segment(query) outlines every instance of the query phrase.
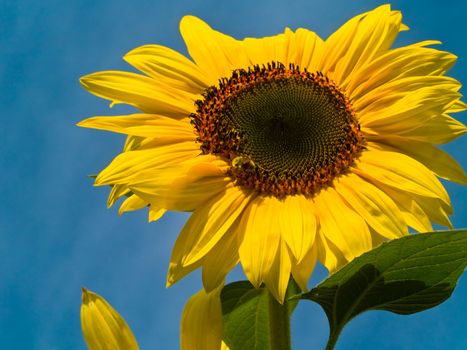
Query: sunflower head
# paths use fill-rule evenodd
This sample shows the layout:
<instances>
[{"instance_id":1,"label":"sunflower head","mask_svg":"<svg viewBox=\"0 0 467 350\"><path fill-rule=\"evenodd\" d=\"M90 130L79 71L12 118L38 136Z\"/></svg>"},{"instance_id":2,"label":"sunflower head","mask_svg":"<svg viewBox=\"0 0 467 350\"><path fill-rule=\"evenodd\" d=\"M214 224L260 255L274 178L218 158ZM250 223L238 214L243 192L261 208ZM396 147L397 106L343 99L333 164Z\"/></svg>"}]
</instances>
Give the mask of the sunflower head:
<instances>
[{"instance_id":1,"label":"sunflower head","mask_svg":"<svg viewBox=\"0 0 467 350\"><path fill-rule=\"evenodd\" d=\"M149 207L150 219L155 221L167 210L193 212L176 242L169 268L168 285L201 266L205 289L209 292L221 285L227 273L240 261L249 280L257 287L264 282L279 301L283 301L290 274L304 290L317 260L332 271L383 241L406 235L409 227L421 232L432 230L432 222L450 227L451 202L438 177L464 184L467 178L461 167L446 153L436 147L466 133L466 127L449 115L467 109L459 94L460 82L444 75L456 60L455 55L429 47L438 42L430 41L392 48L398 33L407 29L399 12L385 5L351 19L325 40L307 29L287 30L276 36L238 40L214 30L198 18L190 16L182 18L180 29L191 59L163 46L147 45L127 53L125 60L145 74L109 71L96 73L82 78L82 85L92 93L116 103L128 103L142 112L130 115L91 118L81 122L81 126L110 130L128 135L124 150L97 176L96 185L112 185L108 205L125 196L120 212Z\"/></svg>"},{"instance_id":2,"label":"sunflower head","mask_svg":"<svg viewBox=\"0 0 467 350\"><path fill-rule=\"evenodd\" d=\"M234 70L231 77L220 80L218 87L212 86L203 95L203 99L196 101L197 111L190 116L203 154L214 154L231 161L231 166L228 172L237 185L252 189L264 195L273 195L280 198L290 195L301 194L310 196L325 185L331 184L334 178L348 169L363 147L363 137L348 98L338 89L334 83L320 73L310 73L292 64L287 69L283 64L272 62L261 67L257 65L247 69Z\"/></svg>"}]
</instances>

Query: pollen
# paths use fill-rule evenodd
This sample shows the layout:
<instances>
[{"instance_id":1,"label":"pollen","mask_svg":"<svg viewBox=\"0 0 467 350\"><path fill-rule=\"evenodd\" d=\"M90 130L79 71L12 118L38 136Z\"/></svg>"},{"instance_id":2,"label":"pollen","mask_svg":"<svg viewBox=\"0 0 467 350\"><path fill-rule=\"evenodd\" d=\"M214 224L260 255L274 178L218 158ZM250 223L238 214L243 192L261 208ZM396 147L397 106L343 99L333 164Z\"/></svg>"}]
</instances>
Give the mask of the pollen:
<instances>
[{"instance_id":1,"label":"pollen","mask_svg":"<svg viewBox=\"0 0 467 350\"><path fill-rule=\"evenodd\" d=\"M280 63L272 62L266 65L234 70L231 77L220 79L218 86L211 86L204 93L202 99L196 101L196 112L190 116L202 153L218 155L230 163L228 173L234 180L236 185L251 188L265 195L273 195L280 198L289 195L302 194L306 196L312 196L325 186L329 186L336 177L346 172L364 148L364 141L359 124L349 100L343 91L338 88L335 83L319 72L311 73L294 65L287 67Z\"/></svg>"}]
</instances>

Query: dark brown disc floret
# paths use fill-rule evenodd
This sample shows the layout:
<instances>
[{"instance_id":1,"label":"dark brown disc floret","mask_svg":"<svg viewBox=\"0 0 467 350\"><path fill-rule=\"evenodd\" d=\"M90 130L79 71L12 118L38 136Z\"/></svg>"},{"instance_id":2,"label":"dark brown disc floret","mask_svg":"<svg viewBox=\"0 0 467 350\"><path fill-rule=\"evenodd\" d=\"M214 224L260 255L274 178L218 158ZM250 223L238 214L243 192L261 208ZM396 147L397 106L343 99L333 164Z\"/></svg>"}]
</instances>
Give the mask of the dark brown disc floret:
<instances>
[{"instance_id":1,"label":"dark brown disc floret","mask_svg":"<svg viewBox=\"0 0 467 350\"><path fill-rule=\"evenodd\" d=\"M215 154L225 159L231 164L229 172L237 185L252 188L264 194L269 194L281 198L287 195L301 194L311 196L349 168L363 148L364 140L357 120L347 97L334 83L321 73L311 73L291 64L287 69L283 64L273 62L264 67L255 66L246 70L235 70L230 78L222 78L217 86L210 87L203 93L203 99L196 101L197 111L190 116L203 154Z\"/></svg>"}]
</instances>

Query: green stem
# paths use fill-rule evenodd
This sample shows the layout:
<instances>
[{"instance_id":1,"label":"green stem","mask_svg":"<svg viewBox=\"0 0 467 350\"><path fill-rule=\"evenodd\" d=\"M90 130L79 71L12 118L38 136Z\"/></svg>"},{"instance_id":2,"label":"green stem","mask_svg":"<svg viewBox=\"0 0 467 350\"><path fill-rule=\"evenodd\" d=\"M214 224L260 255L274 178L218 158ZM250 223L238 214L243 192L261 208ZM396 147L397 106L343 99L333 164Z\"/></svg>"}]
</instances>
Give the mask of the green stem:
<instances>
[{"instance_id":1,"label":"green stem","mask_svg":"<svg viewBox=\"0 0 467 350\"><path fill-rule=\"evenodd\" d=\"M269 318L270 334L271 350L291 350L290 323L290 315L288 307L286 300L283 305L276 301L273 295L268 292L269 294Z\"/></svg>"},{"instance_id":2,"label":"green stem","mask_svg":"<svg viewBox=\"0 0 467 350\"><path fill-rule=\"evenodd\" d=\"M339 336L343 328L344 327L340 327L336 329L335 329L330 333L329 337L325 350L333 350L337 342Z\"/></svg>"}]
</instances>

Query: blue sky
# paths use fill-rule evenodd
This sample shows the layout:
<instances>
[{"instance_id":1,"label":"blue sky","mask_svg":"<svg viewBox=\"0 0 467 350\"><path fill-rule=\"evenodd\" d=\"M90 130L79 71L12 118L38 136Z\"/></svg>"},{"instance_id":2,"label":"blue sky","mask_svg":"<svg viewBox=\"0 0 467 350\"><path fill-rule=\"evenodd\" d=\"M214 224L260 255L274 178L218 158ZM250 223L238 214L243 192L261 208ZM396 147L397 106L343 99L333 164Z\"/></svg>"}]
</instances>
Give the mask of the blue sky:
<instances>
[{"instance_id":1,"label":"blue sky","mask_svg":"<svg viewBox=\"0 0 467 350\"><path fill-rule=\"evenodd\" d=\"M185 14L197 15L218 29L236 37L272 35L282 31L284 27L307 27L326 37L348 18L383 3L379 1L316 0L260 1L121 1L1 0L0 5L0 178L0 348L5 349L86 349L80 332L79 313L81 286L86 287L104 296L125 318L131 326L142 349L177 349L179 319L185 300L200 288L200 275L195 273L167 290L164 281L172 246L187 214L170 213L157 223L148 224L146 213L142 211L118 216L116 210L106 208L107 188L92 188L92 181L86 176L102 169L121 149L123 136L79 128L74 124L89 116L125 113L129 108L119 106L109 109L108 102L89 95L78 84L79 77L95 71L113 69L130 70L121 58L129 50L142 44L159 43L187 53L177 27L180 19ZM419 314L404 317L382 312L370 312L351 322L342 335L336 349L467 349L467 279L463 277L451 300L436 308ZM459 60L450 75L467 84L467 48L465 44L467 3L461 0L433 1L393 1L393 7L403 11L404 21L412 30L401 35L398 45L430 39L443 41L442 49L458 54ZM293 318L293 349L322 349L326 341L328 329L324 313L313 303L301 303ZM447 184L456 211L452 219L456 227L467 227L466 189L454 184ZM467 168L466 138L444 147ZM324 270L319 267L312 281L316 282L324 278ZM242 278L240 271L236 270L231 278ZM466 122L466 113L457 117Z\"/></svg>"}]
</instances>

